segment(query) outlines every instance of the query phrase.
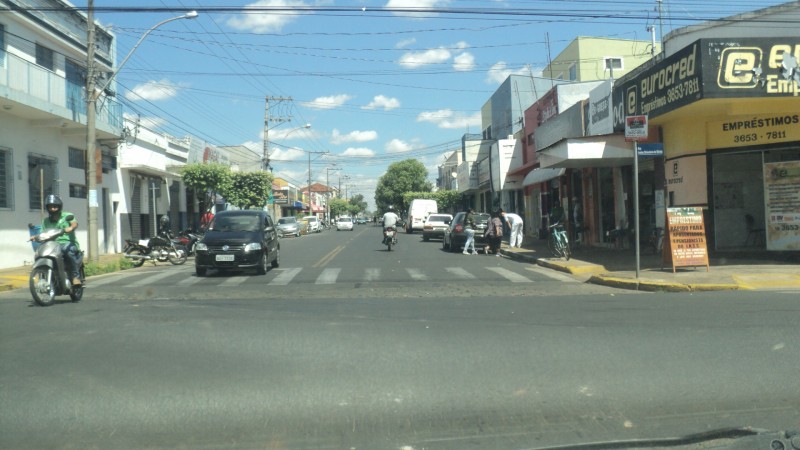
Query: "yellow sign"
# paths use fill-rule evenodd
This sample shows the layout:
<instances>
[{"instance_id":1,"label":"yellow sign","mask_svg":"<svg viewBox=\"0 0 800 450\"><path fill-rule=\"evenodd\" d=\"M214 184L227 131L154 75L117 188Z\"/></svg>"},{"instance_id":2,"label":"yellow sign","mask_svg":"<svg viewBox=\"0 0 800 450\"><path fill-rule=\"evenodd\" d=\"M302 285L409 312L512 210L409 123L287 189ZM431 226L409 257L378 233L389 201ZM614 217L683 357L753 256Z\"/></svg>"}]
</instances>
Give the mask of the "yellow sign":
<instances>
[{"instance_id":1,"label":"yellow sign","mask_svg":"<svg viewBox=\"0 0 800 450\"><path fill-rule=\"evenodd\" d=\"M777 143L800 141L800 114L793 113L780 114L757 116L739 116L724 121L710 122L707 129L708 148L714 149L719 148L746 147Z\"/></svg>"}]
</instances>

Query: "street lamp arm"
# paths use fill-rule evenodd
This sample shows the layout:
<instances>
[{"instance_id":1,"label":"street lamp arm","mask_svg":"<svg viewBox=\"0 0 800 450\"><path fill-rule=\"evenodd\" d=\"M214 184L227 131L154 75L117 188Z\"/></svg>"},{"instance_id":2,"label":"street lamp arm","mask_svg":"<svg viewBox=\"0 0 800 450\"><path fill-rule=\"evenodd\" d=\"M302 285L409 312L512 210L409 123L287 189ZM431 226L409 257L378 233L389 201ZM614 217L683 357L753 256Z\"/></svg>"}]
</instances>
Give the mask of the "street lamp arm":
<instances>
[{"instance_id":1,"label":"street lamp arm","mask_svg":"<svg viewBox=\"0 0 800 450\"><path fill-rule=\"evenodd\" d=\"M192 19L197 17L198 13L194 10L185 14L167 19L164 20L156 24L146 31L139 39L120 63L116 69L97 92L104 92L110 84L139 46L152 31L169 22L184 19ZM91 94L95 96L100 94Z\"/></svg>"}]
</instances>

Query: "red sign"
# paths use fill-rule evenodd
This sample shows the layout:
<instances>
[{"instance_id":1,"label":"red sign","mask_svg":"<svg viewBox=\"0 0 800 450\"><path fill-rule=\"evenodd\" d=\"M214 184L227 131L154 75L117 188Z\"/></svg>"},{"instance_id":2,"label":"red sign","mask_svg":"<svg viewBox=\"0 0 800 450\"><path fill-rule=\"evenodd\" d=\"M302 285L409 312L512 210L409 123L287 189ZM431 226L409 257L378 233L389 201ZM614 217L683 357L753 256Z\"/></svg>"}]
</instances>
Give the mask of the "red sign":
<instances>
[{"instance_id":1,"label":"red sign","mask_svg":"<svg viewBox=\"0 0 800 450\"><path fill-rule=\"evenodd\" d=\"M639 115L635 116L626 116L625 121L625 140L629 142L638 141L646 141L648 138L648 119L647 115Z\"/></svg>"}]
</instances>

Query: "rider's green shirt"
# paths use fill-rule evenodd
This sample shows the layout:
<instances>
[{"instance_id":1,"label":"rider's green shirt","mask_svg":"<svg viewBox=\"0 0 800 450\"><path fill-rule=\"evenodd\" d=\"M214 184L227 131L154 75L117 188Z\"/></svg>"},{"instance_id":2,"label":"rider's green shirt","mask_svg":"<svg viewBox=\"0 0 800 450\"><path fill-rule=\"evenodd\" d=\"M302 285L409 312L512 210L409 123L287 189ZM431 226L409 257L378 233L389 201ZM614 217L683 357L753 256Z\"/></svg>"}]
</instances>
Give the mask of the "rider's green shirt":
<instances>
[{"instance_id":1,"label":"rider's green shirt","mask_svg":"<svg viewBox=\"0 0 800 450\"><path fill-rule=\"evenodd\" d=\"M59 220L54 222L49 219L49 215L45 217L42 222L42 232L51 229L66 229L70 224L66 219L66 217L72 215L71 213L62 211ZM73 242L78 249L80 248L74 229L73 231L63 234L56 239L56 242L63 243Z\"/></svg>"}]
</instances>

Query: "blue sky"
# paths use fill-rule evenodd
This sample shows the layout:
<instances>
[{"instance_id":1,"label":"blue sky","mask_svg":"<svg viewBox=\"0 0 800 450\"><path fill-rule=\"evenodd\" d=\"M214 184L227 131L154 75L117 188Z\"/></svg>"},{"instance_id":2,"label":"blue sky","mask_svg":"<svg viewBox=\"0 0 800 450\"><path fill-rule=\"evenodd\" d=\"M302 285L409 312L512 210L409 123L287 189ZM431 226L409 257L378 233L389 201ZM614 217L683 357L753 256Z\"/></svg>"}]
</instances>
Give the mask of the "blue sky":
<instances>
[{"instance_id":1,"label":"blue sky","mask_svg":"<svg viewBox=\"0 0 800 450\"><path fill-rule=\"evenodd\" d=\"M509 73L539 76L550 55L554 57L578 35L650 40L647 25L658 25L655 1L605 1L593 0L553 1L437 0L332 1L263 0L259 1L140 0L126 11L109 10L129 3L95 0L96 20L115 31L120 60L148 28L183 11L198 10L198 18L167 23L150 34L118 74L118 94L129 114L138 114L173 136L195 135L217 146L248 145L256 165L263 148L265 97L291 97L293 101L271 102L271 117L291 117L291 121L270 123L270 156L276 174L302 186L308 178L308 154L312 152L312 181L326 183L326 167L334 186L342 174L349 193L362 193L371 206L377 180L391 163L413 157L427 165L432 182L445 153L459 149L463 133L481 133L480 108ZM672 28L768 6L778 2L664 0L664 35ZM86 1L72 1L78 7L86 6Z\"/></svg>"}]
</instances>

